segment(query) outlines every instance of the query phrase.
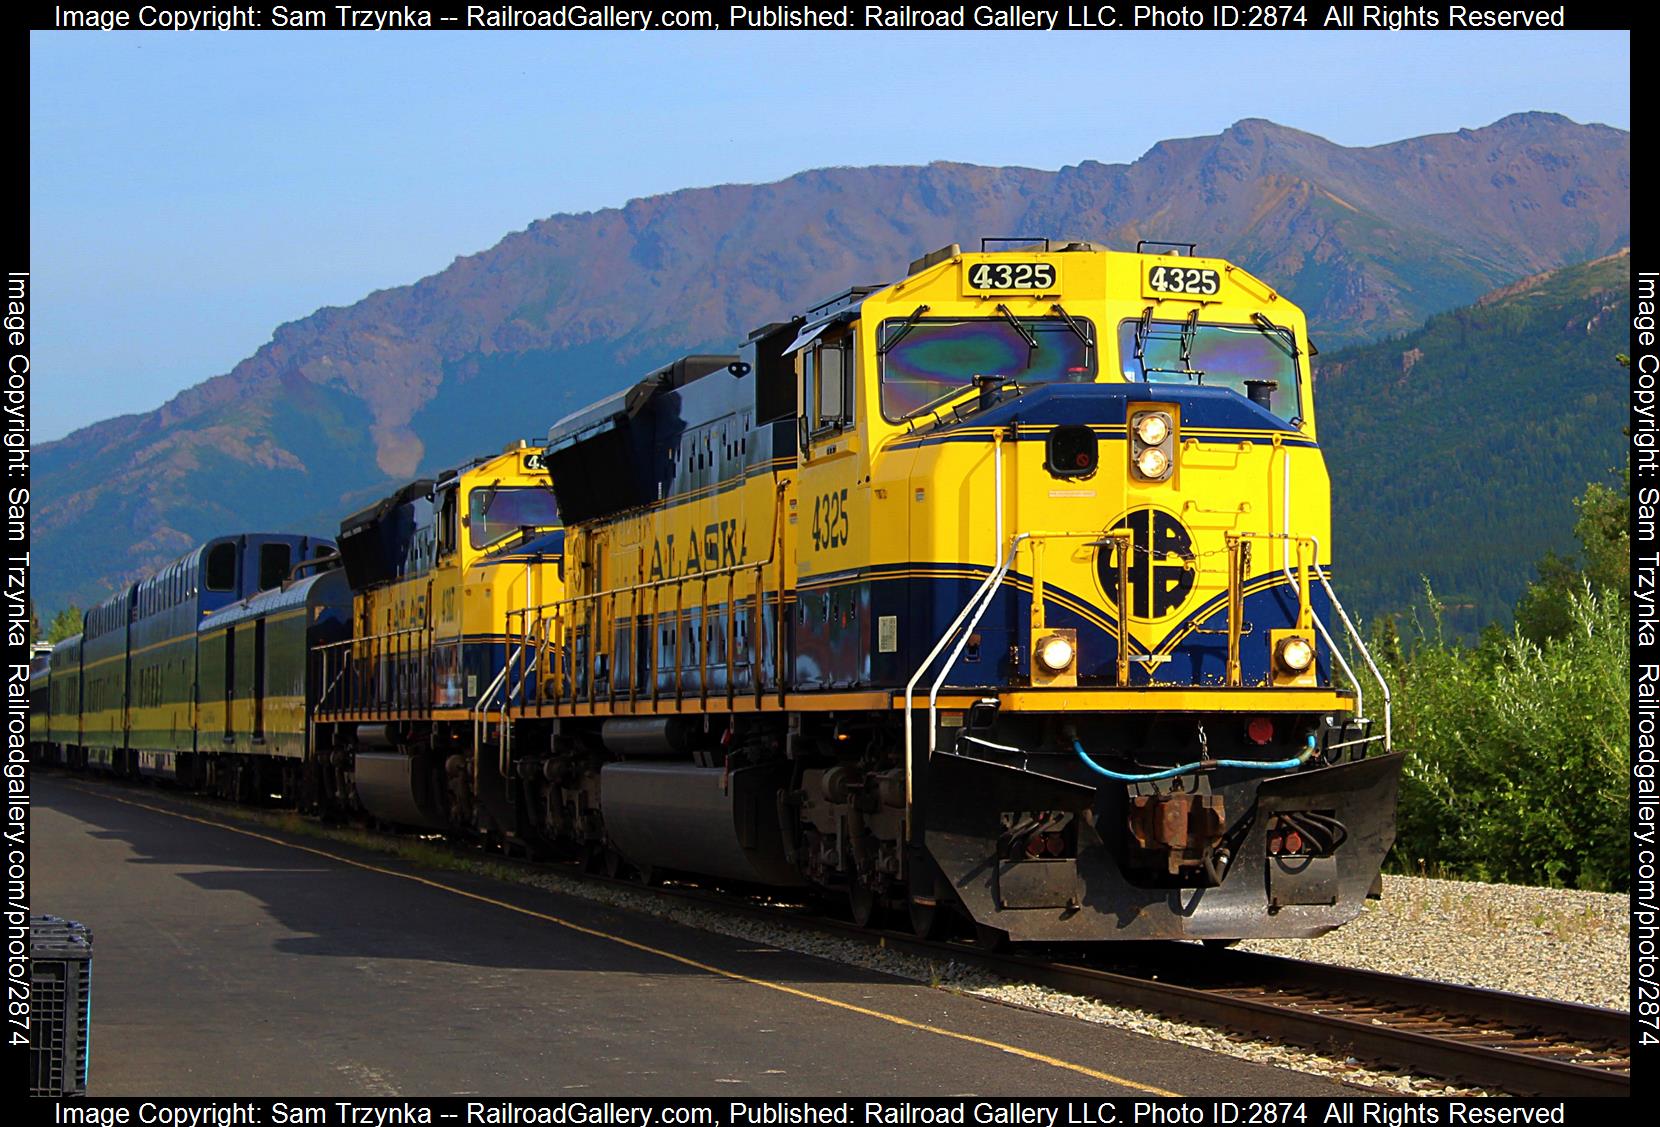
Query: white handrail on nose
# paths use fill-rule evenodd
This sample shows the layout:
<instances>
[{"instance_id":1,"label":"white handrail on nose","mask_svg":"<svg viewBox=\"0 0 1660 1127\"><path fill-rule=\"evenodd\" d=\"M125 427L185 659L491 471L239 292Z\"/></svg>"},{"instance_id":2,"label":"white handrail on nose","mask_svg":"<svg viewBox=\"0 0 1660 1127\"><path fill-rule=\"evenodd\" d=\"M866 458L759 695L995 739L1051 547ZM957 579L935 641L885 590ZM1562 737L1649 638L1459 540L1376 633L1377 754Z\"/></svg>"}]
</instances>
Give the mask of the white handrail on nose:
<instances>
[{"instance_id":1,"label":"white handrail on nose","mask_svg":"<svg viewBox=\"0 0 1660 1127\"><path fill-rule=\"evenodd\" d=\"M1348 636L1357 648L1369 670L1380 687L1384 699L1385 752L1392 751L1392 694L1361 635L1348 615L1318 562L1320 545L1317 537L1308 537L1314 547L1312 568L1344 625ZM1282 557L1283 572L1288 580L1295 584L1289 561L1292 539L1289 518L1291 489L1290 450L1282 447L1282 514L1285 522L1284 545ZM1312 615L1315 625L1333 656L1337 660L1355 688L1357 718L1364 718L1364 699L1359 680L1336 646L1318 615Z\"/></svg>"},{"instance_id":2,"label":"white handrail on nose","mask_svg":"<svg viewBox=\"0 0 1660 1127\"><path fill-rule=\"evenodd\" d=\"M1392 751L1392 702L1390 690L1358 630L1353 624L1318 562L1318 540L1315 539L1316 557L1312 565L1315 574L1327 594L1369 669L1380 686L1384 701L1385 751ZM1356 683L1358 696L1358 681L1350 672L1351 680Z\"/></svg>"},{"instance_id":3,"label":"white handrail on nose","mask_svg":"<svg viewBox=\"0 0 1660 1127\"><path fill-rule=\"evenodd\" d=\"M1020 542L1026 538L1023 534L1012 541L1007 555L990 573L935 644L906 685L904 709L905 733L905 822L907 840L911 835L914 769L913 695L919 681L975 608L983 602L989 604L990 596L1011 566ZM1004 498L1002 456L1003 431L1000 427L993 434L994 444L995 544L993 556L994 564L1002 549L1004 534ZM935 750L938 688L957 657L954 653L944 667L930 694L930 720L929 755ZM964 634L964 642L972 629L972 624ZM973 623L980 621L977 614Z\"/></svg>"},{"instance_id":4,"label":"white handrail on nose","mask_svg":"<svg viewBox=\"0 0 1660 1127\"><path fill-rule=\"evenodd\" d=\"M914 734L912 725L913 695L917 683L939 654L951 640L970 613L978 609L950 659L942 665L939 675L932 685L929 697L929 714L930 726L928 752L931 757L937 746L937 697L940 686L990 601L993 594L1010 568L1021 543L1029 537L1024 532L1014 538L1007 556L985 579L950 626L943 634L907 684L905 696L907 833L909 833L909 809L911 804L914 761Z\"/></svg>"}]
</instances>

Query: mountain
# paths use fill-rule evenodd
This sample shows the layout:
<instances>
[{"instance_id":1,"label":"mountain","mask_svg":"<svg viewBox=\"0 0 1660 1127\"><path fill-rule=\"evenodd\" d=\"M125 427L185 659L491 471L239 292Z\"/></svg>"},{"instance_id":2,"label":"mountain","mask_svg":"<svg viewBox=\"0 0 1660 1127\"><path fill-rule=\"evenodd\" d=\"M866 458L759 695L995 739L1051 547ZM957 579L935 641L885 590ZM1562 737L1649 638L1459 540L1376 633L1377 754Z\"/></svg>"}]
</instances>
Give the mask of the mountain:
<instances>
[{"instance_id":1,"label":"mountain","mask_svg":"<svg viewBox=\"0 0 1660 1127\"><path fill-rule=\"evenodd\" d=\"M1540 274L1488 294L1473 305L1433 317L1414 333L1320 357L1315 376L1321 442L1328 454L1334 502L1334 560L1346 603L1367 618L1422 602L1425 578L1445 606L1447 627L1471 634L1489 622L1504 621L1546 550L1573 555L1574 500L1592 480L1614 485L1613 470L1622 465L1629 398L1627 374L1614 357L1630 347L1630 255L1623 251L1588 263Z\"/></svg>"},{"instance_id":2,"label":"mountain","mask_svg":"<svg viewBox=\"0 0 1660 1127\"><path fill-rule=\"evenodd\" d=\"M34 578L41 607L87 601L212 534L253 527L332 531L340 515L411 476L541 433L554 419L663 361L688 352L727 349L750 330L855 283L895 279L913 257L954 240L975 247L979 236L1038 233L1132 248L1138 238L1182 239L1239 262L1302 304L1323 347L1377 339L1529 274L1605 254L1630 241L1630 133L1532 112L1479 128L1356 150L1262 120L1243 120L1219 135L1162 142L1129 166L1088 161L1056 171L935 164L919 167L823 168L776 183L685 190L591 213L551 216L425 279L278 327L269 343L229 372L188 389L154 412L105 420L35 451Z\"/></svg>"}]
</instances>

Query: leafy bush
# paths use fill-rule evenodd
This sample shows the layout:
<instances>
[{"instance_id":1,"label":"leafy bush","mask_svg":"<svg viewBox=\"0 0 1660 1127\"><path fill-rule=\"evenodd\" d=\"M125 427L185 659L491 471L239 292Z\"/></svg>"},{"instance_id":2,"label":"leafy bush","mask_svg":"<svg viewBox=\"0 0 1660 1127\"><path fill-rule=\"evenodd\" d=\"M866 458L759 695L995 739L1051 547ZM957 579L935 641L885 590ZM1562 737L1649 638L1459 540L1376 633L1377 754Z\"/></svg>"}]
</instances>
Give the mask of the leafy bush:
<instances>
[{"instance_id":1,"label":"leafy bush","mask_svg":"<svg viewBox=\"0 0 1660 1127\"><path fill-rule=\"evenodd\" d=\"M1447 641L1440 631L1439 607L1430 596L1431 626L1404 648L1386 633L1379 639L1396 699L1395 737L1408 756L1403 775L1396 866L1405 870L1490 880L1625 891L1629 886L1629 845L1626 812L1630 764L1629 649L1630 608L1615 593L1584 580L1560 607L1567 629L1539 643L1518 633L1491 633L1473 648Z\"/></svg>"}]
</instances>

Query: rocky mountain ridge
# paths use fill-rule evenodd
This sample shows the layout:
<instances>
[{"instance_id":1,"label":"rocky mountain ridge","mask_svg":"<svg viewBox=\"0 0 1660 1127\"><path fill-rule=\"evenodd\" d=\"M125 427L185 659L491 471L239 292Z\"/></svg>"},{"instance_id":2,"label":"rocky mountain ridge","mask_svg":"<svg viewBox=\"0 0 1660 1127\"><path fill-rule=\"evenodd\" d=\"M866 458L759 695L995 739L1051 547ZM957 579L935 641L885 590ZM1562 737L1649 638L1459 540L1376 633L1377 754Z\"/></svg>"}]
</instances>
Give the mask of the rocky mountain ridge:
<instances>
[{"instance_id":1,"label":"rocky mountain ridge","mask_svg":"<svg viewBox=\"0 0 1660 1127\"><path fill-rule=\"evenodd\" d=\"M210 535L237 528L291 526L327 532L341 513L412 475L540 433L559 414L680 353L728 348L755 326L791 313L847 285L897 278L912 257L954 240L973 247L981 235L1041 233L1132 248L1138 238L1179 238L1243 264L1303 305L1323 348L1385 337L1529 274L1606 254L1630 240L1630 134L1618 130L1530 112L1482 128L1354 149L1262 120L1246 119L1215 136L1163 141L1128 166L1087 161L1055 171L948 164L810 170L776 183L689 189L586 214L549 216L430 277L277 327L271 342L227 373L184 391L157 411L101 422L36 450L36 573L42 607L91 598Z\"/></svg>"}]
</instances>

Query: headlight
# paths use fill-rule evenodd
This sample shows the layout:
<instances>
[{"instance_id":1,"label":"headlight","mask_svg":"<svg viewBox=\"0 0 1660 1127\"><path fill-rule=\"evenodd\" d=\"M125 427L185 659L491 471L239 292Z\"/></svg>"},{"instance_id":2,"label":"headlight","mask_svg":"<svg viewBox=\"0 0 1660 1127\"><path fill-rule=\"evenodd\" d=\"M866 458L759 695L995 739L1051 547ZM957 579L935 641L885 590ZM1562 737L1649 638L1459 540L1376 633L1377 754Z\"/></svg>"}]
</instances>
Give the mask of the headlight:
<instances>
[{"instance_id":1,"label":"headlight","mask_svg":"<svg viewBox=\"0 0 1660 1127\"><path fill-rule=\"evenodd\" d=\"M1170 422L1167 416L1160 413L1143 413L1136 423L1136 434L1144 444L1155 447L1161 445L1170 434Z\"/></svg>"},{"instance_id":2,"label":"headlight","mask_svg":"<svg viewBox=\"0 0 1660 1127\"><path fill-rule=\"evenodd\" d=\"M1307 670L1314 661L1314 649L1310 642L1300 637L1292 637L1281 640L1276 655L1276 659L1282 667L1289 672L1299 674Z\"/></svg>"},{"instance_id":3,"label":"headlight","mask_svg":"<svg viewBox=\"0 0 1660 1127\"><path fill-rule=\"evenodd\" d=\"M1071 665L1075 657L1074 645L1067 638L1060 636L1052 636L1040 641L1037 652L1038 660L1048 670L1055 673L1063 672Z\"/></svg>"},{"instance_id":4,"label":"headlight","mask_svg":"<svg viewBox=\"0 0 1660 1127\"><path fill-rule=\"evenodd\" d=\"M1149 448L1141 452L1137 458L1137 466L1142 475L1148 478L1154 479L1162 477L1165 473L1169 466L1169 458L1161 449Z\"/></svg>"},{"instance_id":5,"label":"headlight","mask_svg":"<svg viewBox=\"0 0 1660 1127\"><path fill-rule=\"evenodd\" d=\"M1128 448L1130 463L1130 475L1133 480L1155 483L1167 481L1175 469L1176 452L1175 415L1173 410L1139 409L1131 412L1128 417Z\"/></svg>"}]
</instances>

